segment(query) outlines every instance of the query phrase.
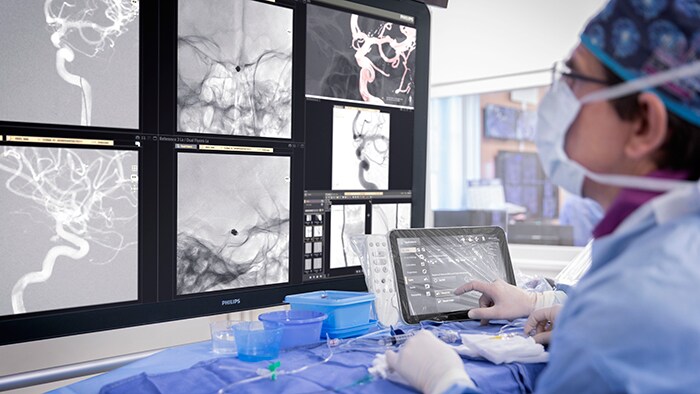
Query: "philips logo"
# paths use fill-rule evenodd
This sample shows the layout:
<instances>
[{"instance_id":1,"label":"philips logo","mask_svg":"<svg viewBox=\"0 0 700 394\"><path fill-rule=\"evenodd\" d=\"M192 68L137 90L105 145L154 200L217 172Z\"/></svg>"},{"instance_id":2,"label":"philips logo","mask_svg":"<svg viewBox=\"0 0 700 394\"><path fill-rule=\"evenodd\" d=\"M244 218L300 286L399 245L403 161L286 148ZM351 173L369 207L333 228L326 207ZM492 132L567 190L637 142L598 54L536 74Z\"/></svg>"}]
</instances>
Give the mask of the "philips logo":
<instances>
[{"instance_id":1,"label":"philips logo","mask_svg":"<svg viewBox=\"0 0 700 394\"><path fill-rule=\"evenodd\" d=\"M240 298L237 299L223 300L222 299L221 304L222 306L235 305L240 304L241 302Z\"/></svg>"}]
</instances>

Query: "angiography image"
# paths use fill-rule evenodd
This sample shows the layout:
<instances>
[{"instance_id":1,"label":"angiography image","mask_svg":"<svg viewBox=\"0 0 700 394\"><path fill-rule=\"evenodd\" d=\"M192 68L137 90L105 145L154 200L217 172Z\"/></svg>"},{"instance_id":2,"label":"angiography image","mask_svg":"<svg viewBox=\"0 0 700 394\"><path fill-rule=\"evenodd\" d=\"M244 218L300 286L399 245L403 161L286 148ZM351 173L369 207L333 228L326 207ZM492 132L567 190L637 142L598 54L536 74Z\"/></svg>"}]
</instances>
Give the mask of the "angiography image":
<instances>
[{"instance_id":1,"label":"angiography image","mask_svg":"<svg viewBox=\"0 0 700 394\"><path fill-rule=\"evenodd\" d=\"M0 151L0 200L2 204L0 223L0 315L17 314L138 300L138 155L137 151L92 149L1 146Z\"/></svg>"},{"instance_id":2,"label":"angiography image","mask_svg":"<svg viewBox=\"0 0 700 394\"><path fill-rule=\"evenodd\" d=\"M385 21L313 5L308 5L307 11L306 95L365 102L378 105L392 105L413 108L416 40L416 29L393 22Z\"/></svg>"},{"instance_id":3,"label":"angiography image","mask_svg":"<svg viewBox=\"0 0 700 394\"><path fill-rule=\"evenodd\" d=\"M335 205L331 206L331 242L330 265L331 269L347 267L360 266L361 264L359 257L353 250L351 240L354 235L358 235L365 234L365 215L366 213L364 204L351 204L347 205Z\"/></svg>"},{"instance_id":4,"label":"angiography image","mask_svg":"<svg viewBox=\"0 0 700 394\"><path fill-rule=\"evenodd\" d=\"M389 186L389 157L390 117L389 113L372 110L336 106L333 113L332 184L332 190L387 190Z\"/></svg>"},{"instance_id":5,"label":"angiography image","mask_svg":"<svg viewBox=\"0 0 700 394\"><path fill-rule=\"evenodd\" d=\"M139 0L1 0L0 13L3 17L0 26L0 51L5 55L0 58L0 89L8 98L0 101L0 120L12 121L138 129L139 122Z\"/></svg>"},{"instance_id":6,"label":"angiography image","mask_svg":"<svg viewBox=\"0 0 700 394\"><path fill-rule=\"evenodd\" d=\"M389 231L397 229L407 229L411 227L411 203L394 203L378 204L374 203L372 207L371 224L372 234L387 234Z\"/></svg>"},{"instance_id":7,"label":"angiography image","mask_svg":"<svg viewBox=\"0 0 700 394\"><path fill-rule=\"evenodd\" d=\"M290 157L234 154L178 153L177 236L177 295L190 294L288 282L289 276Z\"/></svg>"},{"instance_id":8,"label":"angiography image","mask_svg":"<svg viewBox=\"0 0 700 394\"><path fill-rule=\"evenodd\" d=\"M178 130L182 132L281 138L291 138L292 38L293 10L267 2L248 0L179 0L178 17L178 51L177 110Z\"/></svg>"}]
</instances>

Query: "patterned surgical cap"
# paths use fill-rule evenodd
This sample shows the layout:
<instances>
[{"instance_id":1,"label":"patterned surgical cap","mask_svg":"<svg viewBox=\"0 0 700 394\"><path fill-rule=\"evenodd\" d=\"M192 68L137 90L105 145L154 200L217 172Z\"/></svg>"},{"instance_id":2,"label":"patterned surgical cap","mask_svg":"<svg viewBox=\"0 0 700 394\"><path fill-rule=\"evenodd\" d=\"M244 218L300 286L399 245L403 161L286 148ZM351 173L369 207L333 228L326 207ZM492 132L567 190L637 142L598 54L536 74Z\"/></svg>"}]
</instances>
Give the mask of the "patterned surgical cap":
<instances>
[{"instance_id":1,"label":"patterned surgical cap","mask_svg":"<svg viewBox=\"0 0 700 394\"><path fill-rule=\"evenodd\" d=\"M625 81L645 75L652 74L700 60L700 0L610 0L606 7L589 22L581 36L582 44L588 49L606 66ZM700 126L700 75L692 78L670 82L654 90L659 95L670 110L687 121Z\"/></svg>"}]
</instances>

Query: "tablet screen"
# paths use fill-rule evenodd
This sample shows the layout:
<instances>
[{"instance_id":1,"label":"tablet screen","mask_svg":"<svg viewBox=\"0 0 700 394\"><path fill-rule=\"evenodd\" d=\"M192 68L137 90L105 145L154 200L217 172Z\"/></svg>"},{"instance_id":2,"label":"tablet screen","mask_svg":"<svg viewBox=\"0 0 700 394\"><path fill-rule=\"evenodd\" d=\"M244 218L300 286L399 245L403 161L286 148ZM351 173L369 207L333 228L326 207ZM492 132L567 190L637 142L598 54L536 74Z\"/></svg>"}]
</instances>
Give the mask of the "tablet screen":
<instances>
[{"instance_id":1,"label":"tablet screen","mask_svg":"<svg viewBox=\"0 0 700 394\"><path fill-rule=\"evenodd\" d=\"M466 313L471 308L478 307L478 300L481 294L477 292L471 292L456 297L453 292L456 288L469 281L478 280L489 282L499 278L511 284L515 283L504 231L499 227L465 227L454 228L395 230L390 233L391 248L403 319L408 323L417 323L421 320L462 320L467 318Z\"/></svg>"}]
</instances>

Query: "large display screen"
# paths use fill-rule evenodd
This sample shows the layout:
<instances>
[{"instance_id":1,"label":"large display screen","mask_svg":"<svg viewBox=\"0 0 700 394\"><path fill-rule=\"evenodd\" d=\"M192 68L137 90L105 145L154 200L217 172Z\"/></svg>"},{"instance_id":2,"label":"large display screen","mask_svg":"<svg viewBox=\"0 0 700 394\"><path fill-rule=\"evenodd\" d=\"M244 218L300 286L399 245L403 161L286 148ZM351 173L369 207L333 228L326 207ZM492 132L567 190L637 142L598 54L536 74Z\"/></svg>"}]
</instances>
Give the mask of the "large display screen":
<instances>
[{"instance_id":1,"label":"large display screen","mask_svg":"<svg viewBox=\"0 0 700 394\"><path fill-rule=\"evenodd\" d=\"M306 121L306 140L305 215L318 219L314 227L322 230L320 236L313 233L305 241L306 246L304 280L315 280L333 277L356 276L362 272L360 258L353 247L353 239L366 234L385 234L396 228L410 228L422 215L412 208L416 199L413 193L416 140L412 137L419 111L414 110L416 59L422 56L421 47L417 45L415 20L406 14L337 0L314 1L307 7L306 64L306 99L307 113L312 114Z\"/></svg>"},{"instance_id":2,"label":"large display screen","mask_svg":"<svg viewBox=\"0 0 700 394\"><path fill-rule=\"evenodd\" d=\"M310 96L362 102L375 105L386 105L413 108L415 89L415 63L417 49L416 28L406 23L412 21L411 17L403 16L404 23L399 20L391 20L312 4L307 7L307 65L306 94Z\"/></svg>"},{"instance_id":3,"label":"large display screen","mask_svg":"<svg viewBox=\"0 0 700 394\"><path fill-rule=\"evenodd\" d=\"M352 247L353 236L422 226L425 185L425 150L427 134L429 11L423 3L386 0L175 0L171 1L109 0L4 0L0 2L0 49L7 55L0 59L0 261L0 345L280 305L286 295L322 290L366 291L359 259ZM331 61L314 50L335 47L353 67L344 71L325 62ZM307 92L307 87L332 85L337 94ZM335 78L347 70L346 82Z\"/></svg>"},{"instance_id":4,"label":"large display screen","mask_svg":"<svg viewBox=\"0 0 700 394\"><path fill-rule=\"evenodd\" d=\"M507 202L526 207L526 216L528 220L554 219L558 217L558 202L559 198L558 189L546 176L536 153L532 152L499 151L496 158L496 177L502 181Z\"/></svg>"},{"instance_id":5,"label":"large display screen","mask_svg":"<svg viewBox=\"0 0 700 394\"><path fill-rule=\"evenodd\" d=\"M9 121L135 129L139 127L139 60L140 1L110 1L78 0L68 3L62 0L2 0L0 4L0 13L3 17L0 26L0 52L4 54L0 59L0 91L4 96L0 103L0 120Z\"/></svg>"},{"instance_id":6,"label":"large display screen","mask_svg":"<svg viewBox=\"0 0 700 394\"><path fill-rule=\"evenodd\" d=\"M536 129L537 115L535 111L519 109L497 105L489 104L484 107L484 136L488 138L504 139L534 141L535 133Z\"/></svg>"},{"instance_id":7,"label":"large display screen","mask_svg":"<svg viewBox=\"0 0 700 394\"><path fill-rule=\"evenodd\" d=\"M179 2L178 17L178 39L177 108L178 130L184 132L283 138L291 138L293 10L273 3L248 0L189 0Z\"/></svg>"},{"instance_id":8,"label":"large display screen","mask_svg":"<svg viewBox=\"0 0 700 394\"><path fill-rule=\"evenodd\" d=\"M333 145L332 176L332 190L360 189L367 190L388 190L390 143L390 114L376 110L335 106L333 110Z\"/></svg>"},{"instance_id":9,"label":"large display screen","mask_svg":"<svg viewBox=\"0 0 700 394\"><path fill-rule=\"evenodd\" d=\"M398 229L405 229L411 227L411 203L374 203L372 206L372 216L371 214L372 232L375 234L388 234L391 230Z\"/></svg>"},{"instance_id":10,"label":"large display screen","mask_svg":"<svg viewBox=\"0 0 700 394\"><path fill-rule=\"evenodd\" d=\"M3 273L0 277L0 316L138 300L138 150L91 149L72 147L55 147L6 145L0 147L0 197L3 203L0 212L0 253L3 257Z\"/></svg>"},{"instance_id":11,"label":"large display screen","mask_svg":"<svg viewBox=\"0 0 700 394\"><path fill-rule=\"evenodd\" d=\"M290 161L289 157L211 153L178 153L177 217L177 295L232 289L288 282L289 276L289 240L291 177Z\"/></svg>"}]
</instances>

